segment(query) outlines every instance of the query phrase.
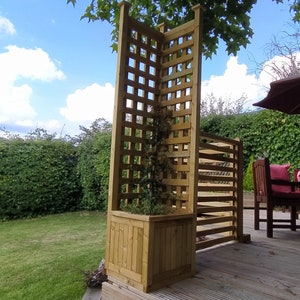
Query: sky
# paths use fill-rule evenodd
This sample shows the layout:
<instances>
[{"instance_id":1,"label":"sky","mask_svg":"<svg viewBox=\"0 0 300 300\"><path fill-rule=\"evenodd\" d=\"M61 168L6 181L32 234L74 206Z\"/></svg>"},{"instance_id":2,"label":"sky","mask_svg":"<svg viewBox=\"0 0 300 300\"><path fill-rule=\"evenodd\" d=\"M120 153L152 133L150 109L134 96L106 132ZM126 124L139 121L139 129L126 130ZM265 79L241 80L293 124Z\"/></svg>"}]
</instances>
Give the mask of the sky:
<instances>
[{"instance_id":1,"label":"sky","mask_svg":"<svg viewBox=\"0 0 300 300\"><path fill-rule=\"evenodd\" d=\"M98 117L112 122L117 55L111 49L111 26L107 22L79 20L90 0L78 0L75 8L64 0L0 0L0 130L6 130L12 133L23 134L41 128L61 136L67 135L76 136L81 132L79 126L89 127ZM208 60L203 59L202 68L202 98L211 93L224 99L238 100L242 95L247 97L245 110L253 109L252 103L259 101L266 96L271 78L257 71L257 64L266 61L265 48L274 36L279 36L283 30L289 30L292 17L287 4L277 4L270 0L258 0L251 13L251 26L255 32L250 45L238 52L237 56L228 56L222 43L219 47L218 53Z\"/></svg>"}]
</instances>

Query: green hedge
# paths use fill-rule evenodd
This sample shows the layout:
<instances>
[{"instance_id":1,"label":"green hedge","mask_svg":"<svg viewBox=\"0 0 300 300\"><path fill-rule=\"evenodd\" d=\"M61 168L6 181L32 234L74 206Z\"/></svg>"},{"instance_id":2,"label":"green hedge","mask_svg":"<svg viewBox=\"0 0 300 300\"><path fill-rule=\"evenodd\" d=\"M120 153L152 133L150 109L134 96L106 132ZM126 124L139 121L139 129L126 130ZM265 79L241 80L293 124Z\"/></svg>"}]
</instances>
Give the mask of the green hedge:
<instances>
[{"instance_id":1,"label":"green hedge","mask_svg":"<svg viewBox=\"0 0 300 300\"><path fill-rule=\"evenodd\" d=\"M26 140L18 138L11 139L0 139L0 219L10 219L34 216L76 210L79 206L81 194L81 189L78 175L76 171L77 159L75 146L70 142L62 140L40 139L32 139Z\"/></svg>"},{"instance_id":2,"label":"green hedge","mask_svg":"<svg viewBox=\"0 0 300 300\"><path fill-rule=\"evenodd\" d=\"M260 157L269 157L271 163L276 163L280 164L287 163L291 163L291 169L300 167L300 157L299 153L300 145L300 119L299 115L288 115L277 111L269 110L262 110L254 112L227 116L217 115L211 115L207 117L201 118L201 127L204 131L221 136L232 138L239 138L243 142L244 172L247 177L245 184L247 189L251 188L252 173L251 172L251 159L256 159Z\"/></svg>"},{"instance_id":3,"label":"green hedge","mask_svg":"<svg viewBox=\"0 0 300 300\"><path fill-rule=\"evenodd\" d=\"M17 137L5 138L0 139L0 219L12 219L81 209L96 210L105 210L107 206L110 159L111 124L103 119L98 119L88 128L81 127L82 133L75 139L57 139L41 130L23 139ZM252 175L251 166L252 160L267 155L272 163L290 163L293 168L300 167L300 117L296 115L288 115L267 109L256 112L233 115L211 115L207 117L201 117L201 129L207 132L221 136L232 138L240 138L243 143L244 165L244 181L245 189L252 190Z\"/></svg>"}]
</instances>

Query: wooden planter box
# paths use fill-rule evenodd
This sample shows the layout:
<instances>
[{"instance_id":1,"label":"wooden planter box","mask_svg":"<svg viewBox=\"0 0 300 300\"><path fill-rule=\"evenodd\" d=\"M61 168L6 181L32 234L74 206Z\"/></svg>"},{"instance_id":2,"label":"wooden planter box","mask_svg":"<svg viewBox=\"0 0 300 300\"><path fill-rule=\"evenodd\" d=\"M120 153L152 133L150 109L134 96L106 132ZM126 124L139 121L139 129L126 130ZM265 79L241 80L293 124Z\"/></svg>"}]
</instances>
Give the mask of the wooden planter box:
<instances>
[{"instance_id":1,"label":"wooden planter box","mask_svg":"<svg viewBox=\"0 0 300 300\"><path fill-rule=\"evenodd\" d=\"M195 264L195 214L175 214L160 216L153 216L137 215L119 211L110 211L108 219L108 225L109 227L107 240L106 259L106 267L109 280L123 283L146 293L191 276L194 274Z\"/></svg>"}]
</instances>

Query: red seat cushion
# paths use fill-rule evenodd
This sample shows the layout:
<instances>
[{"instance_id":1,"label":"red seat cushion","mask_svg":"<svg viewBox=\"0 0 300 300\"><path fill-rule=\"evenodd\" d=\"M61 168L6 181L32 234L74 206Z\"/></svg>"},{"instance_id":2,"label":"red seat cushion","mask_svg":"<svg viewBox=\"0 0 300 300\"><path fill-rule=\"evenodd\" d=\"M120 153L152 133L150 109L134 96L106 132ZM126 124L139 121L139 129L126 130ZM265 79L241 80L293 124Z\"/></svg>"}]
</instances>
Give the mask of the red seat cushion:
<instances>
[{"instance_id":1,"label":"red seat cushion","mask_svg":"<svg viewBox=\"0 0 300 300\"><path fill-rule=\"evenodd\" d=\"M271 164L270 167L270 172L271 180L281 180L290 182L290 176L288 170L290 166L290 164L279 165L277 164ZM291 192L291 186L289 185L280 185L272 184L272 191L275 192Z\"/></svg>"},{"instance_id":2,"label":"red seat cushion","mask_svg":"<svg viewBox=\"0 0 300 300\"><path fill-rule=\"evenodd\" d=\"M299 182L300 182L300 171L298 171L296 175L296 181Z\"/></svg>"}]
</instances>

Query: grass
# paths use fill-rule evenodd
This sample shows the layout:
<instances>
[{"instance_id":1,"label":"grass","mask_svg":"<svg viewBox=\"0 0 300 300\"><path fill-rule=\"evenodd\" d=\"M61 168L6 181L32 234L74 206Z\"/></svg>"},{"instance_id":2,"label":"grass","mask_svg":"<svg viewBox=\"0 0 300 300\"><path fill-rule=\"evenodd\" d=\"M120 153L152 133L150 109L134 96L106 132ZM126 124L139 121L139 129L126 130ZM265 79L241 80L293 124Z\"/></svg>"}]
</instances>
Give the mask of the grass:
<instances>
[{"instance_id":1,"label":"grass","mask_svg":"<svg viewBox=\"0 0 300 300\"><path fill-rule=\"evenodd\" d=\"M0 277L0 299L27 300L37 299L46 300L71 300L82 299L85 292L84 279L84 271L96 269L104 256L105 248L106 219L105 215L98 212L75 212L32 219L7 222L0 223L0 264L1 268Z\"/></svg>"}]
</instances>

